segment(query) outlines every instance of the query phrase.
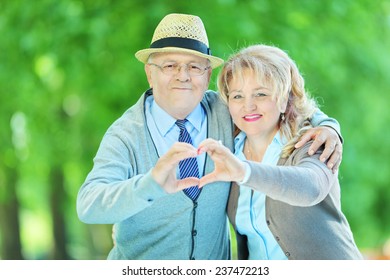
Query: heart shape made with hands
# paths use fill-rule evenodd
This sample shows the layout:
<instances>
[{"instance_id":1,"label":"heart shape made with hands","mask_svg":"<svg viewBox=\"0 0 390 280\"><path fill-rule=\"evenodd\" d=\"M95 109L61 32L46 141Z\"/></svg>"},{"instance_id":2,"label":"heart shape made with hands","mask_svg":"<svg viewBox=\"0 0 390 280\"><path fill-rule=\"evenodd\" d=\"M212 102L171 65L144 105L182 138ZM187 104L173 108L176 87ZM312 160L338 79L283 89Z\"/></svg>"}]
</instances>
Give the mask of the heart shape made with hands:
<instances>
[{"instance_id":1,"label":"heart shape made with hands","mask_svg":"<svg viewBox=\"0 0 390 280\"><path fill-rule=\"evenodd\" d=\"M201 188L205 185L218 181L241 181L244 177L246 173L246 167L245 163L238 159L228 148L223 145L221 140L218 141L213 139L207 139L201 143L198 148L197 151L198 156L206 152L214 164L214 170L200 178L198 186Z\"/></svg>"},{"instance_id":2,"label":"heart shape made with hands","mask_svg":"<svg viewBox=\"0 0 390 280\"><path fill-rule=\"evenodd\" d=\"M245 163L240 160L226 147L219 141L209 138L200 143L199 147L197 148L188 143L180 142L176 142L167 153L160 158L152 172L154 179L169 193L175 192L181 190L194 186L201 188L206 185L218 181L222 181L226 182L233 181L240 181L244 178L246 168ZM188 158L193 158L201 155L207 152L207 156L214 162L214 170L200 178L194 177L189 177L181 179L177 177L177 169L179 162Z\"/></svg>"}]
</instances>

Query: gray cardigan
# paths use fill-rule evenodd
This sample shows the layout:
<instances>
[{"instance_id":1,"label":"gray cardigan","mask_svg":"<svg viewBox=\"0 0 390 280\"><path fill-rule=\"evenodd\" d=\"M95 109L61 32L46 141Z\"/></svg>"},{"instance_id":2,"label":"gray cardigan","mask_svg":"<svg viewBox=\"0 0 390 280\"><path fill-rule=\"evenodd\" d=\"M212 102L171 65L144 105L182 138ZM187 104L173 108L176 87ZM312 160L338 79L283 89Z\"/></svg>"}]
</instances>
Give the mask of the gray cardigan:
<instances>
[{"instance_id":1,"label":"gray cardigan","mask_svg":"<svg viewBox=\"0 0 390 280\"><path fill-rule=\"evenodd\" d=\"M146 96L153 93L148 91L110 127L104 136L94 161L94 165L81 188L77 198L77 210L80 220L86 223L99 224L114 224L114 237L115 245L107 258L112 259L188 259L192 257L196 259L230 259L230 250L229 230L226 214L226 206L228 198L230 184L225 182L217 182L203 188L195 204L182 192L168 194L153 180L150 171L158 159L157 151L147 127L144 111L144 103ZM226 106L219 98L217 92L207 91L201 103L207 114L208 126L207 135L212 138L222 140L224 145L232 149L233 145L232 132L233 127L229 113ZM214 168L213 161L206 157L205 168L205 173L211 172Z\"/></svg>"},{"instance_id":2,"label":"gray cardigan","mask_svg":"<svg viewBox=\"0 0 390 280\"><path fill-rule=\"evenodd\" d=\"M307 143L304 147L296 150L286 159L280 159L277 166L273 166L247 161L251 168L251 176L245 185L255 190L266 194L266 221L276 240L290 260L298 259L319 260L332 259L363 259L354 241L353 236L346 218L341 210L340 199L340 187L337 174L333 174L319 159L320 150L313 156L308 156L308 149L311 143ZM239 187L233 183L228 204L228 216L235 229L235 222L239 193ZM237 232L238 259L248 259L247 238Z\"/></svg>"}]
</instances>

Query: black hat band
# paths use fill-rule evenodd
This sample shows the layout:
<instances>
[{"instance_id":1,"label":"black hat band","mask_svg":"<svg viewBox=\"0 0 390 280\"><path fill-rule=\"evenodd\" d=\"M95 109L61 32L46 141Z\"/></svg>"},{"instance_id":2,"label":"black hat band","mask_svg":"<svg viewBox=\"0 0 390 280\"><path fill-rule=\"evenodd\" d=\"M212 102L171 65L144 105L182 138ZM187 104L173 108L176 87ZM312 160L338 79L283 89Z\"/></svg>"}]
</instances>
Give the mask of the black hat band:
<instances>
[{"instance_id":1,"label":"black hat band","mask_svg":"<svg viewBox=\"0 0 390 280\"><path fill-rule=\"evenodd\" d=\"M171 47L175 47L189 49L197 51L204 54L211 55L211 50L203 43L197 40L188 38L174 37L166 37L168 38L163 38L158 40L154 42L150 45L150 48L158 48Z\"/></svg>"}]
</instances>

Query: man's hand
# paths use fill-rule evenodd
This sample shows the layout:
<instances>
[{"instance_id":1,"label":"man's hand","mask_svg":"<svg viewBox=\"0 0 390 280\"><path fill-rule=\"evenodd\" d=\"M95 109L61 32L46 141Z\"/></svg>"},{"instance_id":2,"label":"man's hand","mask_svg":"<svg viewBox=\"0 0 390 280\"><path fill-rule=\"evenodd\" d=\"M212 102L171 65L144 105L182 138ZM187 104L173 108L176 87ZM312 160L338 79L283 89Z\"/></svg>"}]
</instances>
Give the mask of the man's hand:
<instances>
[{"instance_id":1,"label":"man's hand","mask_svg":"<svg viewBox=\"0 0 390 280\"><path fill-rule=\"evenodd\" d=\"M309 129L301 138L300 141L296 143L295 148L299 148L312 139L315 139L309 149L309 155L313 155L318 149L320 147L325 143L325 148L320 157L320 161L324 162L328 160L327 164L328 168L332 170L334 174L338 169L341 163L342 157L342 144L339 136L333 128L325 126L320 126Z\"/></svg>"},{"instance_id":2,"label":"man's hand","mask_svg":"<svg viewBox=\"0 0 390 280\"><path fill-rule=\"evenodd\" d=\"M187 143L181 142L176 142L170 149L166 154L159 158L155 166L152 170L151 173L156 182L168 193L174 193L182 190L189 187L199 184L199 178L190 177L183 179L178 179L176 173L179 162L184 159L197 156L197 149L191 145Z\"/></svg>"}]
</instances>

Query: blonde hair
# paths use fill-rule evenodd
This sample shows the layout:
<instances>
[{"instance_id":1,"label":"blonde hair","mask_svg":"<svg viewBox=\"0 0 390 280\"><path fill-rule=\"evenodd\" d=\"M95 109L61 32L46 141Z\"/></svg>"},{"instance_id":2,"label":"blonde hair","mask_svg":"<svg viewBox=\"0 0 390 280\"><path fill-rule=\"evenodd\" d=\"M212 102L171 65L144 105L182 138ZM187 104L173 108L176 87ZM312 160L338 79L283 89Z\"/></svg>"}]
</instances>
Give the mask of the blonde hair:
<instances>
[{"instance_id":1,"label":"blonde hair","mask_svg":"<svg viewBox=\"0 0 390 280\"><path fill-rule=\"evenodd\" d=\"M281 135L285 137L288 142L283 148L282 157L286 157L290 155L294 149L295 144L303 133L311 127L310 119L317 108L316 102L309 95L305 90L304 85L304 80L295 63L284 51L276 47L258 44L245 48L234 54L226 61L218 76L217 86L223 100L228 103L229 89L229 84L233 78L243 80L243 76L244 70L248 69L254 73L260 84L264 84L270 87L273 91L273 96L276 100L278 108L284 115L285 119L279 122ZM287 103L286 109L284 111L284 105Z\"/></svg>"}]
</instances>

